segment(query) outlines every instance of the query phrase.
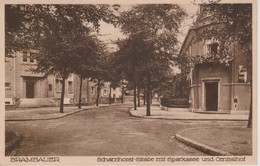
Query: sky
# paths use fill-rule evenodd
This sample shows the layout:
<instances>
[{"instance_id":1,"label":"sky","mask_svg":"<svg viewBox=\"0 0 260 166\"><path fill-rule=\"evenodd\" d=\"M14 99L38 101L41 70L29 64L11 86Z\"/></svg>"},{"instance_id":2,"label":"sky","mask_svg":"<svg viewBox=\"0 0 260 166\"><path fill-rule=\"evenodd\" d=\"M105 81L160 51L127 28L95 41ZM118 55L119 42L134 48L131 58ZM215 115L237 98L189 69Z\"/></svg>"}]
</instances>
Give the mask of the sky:
<instances>
[{"instance_id":1,"label":"sky","mask_svg":"<svg viewBox=\"0 0 260 166\"><path fill-rule=\"evenodd\" d=\"M119 28L115 28L113 25L105 23L106 22L101 22L100 30L99 34L101 35L98 38L107 44L108 47L110 52L113 52L117 50L117 46L113 43L119 39L127 38L126 37L126 36L122 34L121 30ZM181 46L186 36L189 29L192 25L195 20L194 14L195 16L198 10L199 9L197 5L191 4L179 4L180 6L181 7L185 9L188 15L181 25L181 26L179 30L178 41L179 39L178 47L181 48ZM129 5L125 4L120 4L120 8L119 8L118 12L124 12L122 11L130 10L133 4ZM180 69L174 66L171 66L173 72L176 74L180 73ZM115 13L118 14L120 13Z\"/></svg>"},{"instance_id":2,"label":"sky","mask_svg":"<svg viewBox=\"0 0 260 166\"><path fill-rule=\"evenodd\" d=\"M121 30L119 28L115 28L112 24L108 24L102 21L101 23L100 30L99 34L100 34L98 38L108 44L108 48L109 47L111 52L115 51L116 50L116 46L112 43L116 41L116 40L125 38L126 36L122 34ZM180 33L178 36L179 42L180 40L179 47L180 47L182 42L183 42L187 33L193 22L193 20L192 16L194 16L197 12L198 8L199 7L193 4L180 4L181 7L185 9L188 14L188 15L187 19L183 22L180 29ZM121 12L128 10L130 10L133 4L120 4L120 7L118 11Z\"/></svg>"}]
</instances>

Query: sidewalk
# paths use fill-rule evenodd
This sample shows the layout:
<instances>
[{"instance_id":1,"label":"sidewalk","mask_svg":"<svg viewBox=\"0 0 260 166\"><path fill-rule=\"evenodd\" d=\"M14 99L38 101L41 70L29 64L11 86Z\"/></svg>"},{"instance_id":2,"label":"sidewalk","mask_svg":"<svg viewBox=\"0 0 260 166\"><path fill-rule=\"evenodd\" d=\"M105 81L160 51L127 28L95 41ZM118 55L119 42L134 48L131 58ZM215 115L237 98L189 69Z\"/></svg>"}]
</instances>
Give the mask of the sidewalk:
<instances>
[{"instance_id":1,"label":"sidewalk","mask_svg":"<svg viewBox=\"0 0 260 166\"><path fill-rule=\"evenodd\" d=\"M176 134L175 138L181 142L201 151L209 155L219 155L223 156L238 155L252 155L252 129L248 128L230 127L216 127L212 128L206 127L208 128L192 128L184 130ZM137 117L153 119L160 119L183 120L197 120L220 121L248 121L248 115L226 114L210 114L194 113L185 108L177 108L167 111L161 110L159 106L151 106L151 116L146 116L146 107L139 107L137 110L131 109L130 112L131 115Z\"/></svg>"},{"instance_id":2,"label":"sidewalk","mask_svg":"<svg viewBox=\"0 0 260 166\"><path fill-rule=\"evenodd\" d=\"M211 114L195 113L191 112L186 108L176 108L172 110L169 111L161 110L159 106L151 106L151 116L146 116L146 107L142 106L144 107L140 107L135 110L133 108L130 110L130 114L133 116L138 117L156 119L162 119L181 120L210 120L229 121L247 121L248 119L248 115L232 114Z\"/></svg>"},{"instance_id":3,"label":"sidewalk","mask_svg":"<svg viewBox=\"0 0 260 166\"><path fill-rule=\"evenodd\" d=\"M235 155L239 156L252 155L252 129L250 128L241 128L235 127L237 128L231 127L219 127L215 128L195 128L184 130L175 135L175 138L180 141L186 144L207 154L212 155L217 155L230 156Z\"/></svg>"},{"instance_id":4,"label":"sidewalk","mask_svg":"<svg viewBox=\"0 0 260 166\"><path fill-rule=\"evenodd\" d=\"M98 106L93 105L89 106L82 106L79 110L77 106L70 106L64 107L64 113L60 113L59 111L59 107L47 107L31 108L19 110L11 110L5 111L5 121L19 121L38 120L43 120L56 119L79 112L97 107ZM99 106L98 107L111 106L108 104L99 104ZM112 105L116 105L121 103L113 103L115 104L110 104Z\"/></svg>"}]
</instances>

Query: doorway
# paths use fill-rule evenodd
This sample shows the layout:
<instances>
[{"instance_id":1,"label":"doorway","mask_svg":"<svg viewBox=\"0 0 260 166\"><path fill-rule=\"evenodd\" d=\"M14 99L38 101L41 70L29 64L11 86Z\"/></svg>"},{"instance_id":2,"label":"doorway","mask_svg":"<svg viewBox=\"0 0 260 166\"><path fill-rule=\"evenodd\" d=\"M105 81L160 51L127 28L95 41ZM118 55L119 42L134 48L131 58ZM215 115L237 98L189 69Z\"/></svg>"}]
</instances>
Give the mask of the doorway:
<instances>
[{"instance_id":1,"label":"doorway","mask_svg":"<svg viewBox=\"0 0 260 166\"><path fill-rule=\"evenodd\" d=\"M26 83L26 98L34 98L34 87L35 81L29 80L27 80Z\"/></svg>"},{"instance_id":2,"label":"doorway","mask_svg":"<svg viewBox=\"0 0 260 166\"><path fill-rule=\"evenodd\" d=\"M207 82L205 83L206 99L206 111L218 111L218 82Z\"/></svg>"}]
</instances>

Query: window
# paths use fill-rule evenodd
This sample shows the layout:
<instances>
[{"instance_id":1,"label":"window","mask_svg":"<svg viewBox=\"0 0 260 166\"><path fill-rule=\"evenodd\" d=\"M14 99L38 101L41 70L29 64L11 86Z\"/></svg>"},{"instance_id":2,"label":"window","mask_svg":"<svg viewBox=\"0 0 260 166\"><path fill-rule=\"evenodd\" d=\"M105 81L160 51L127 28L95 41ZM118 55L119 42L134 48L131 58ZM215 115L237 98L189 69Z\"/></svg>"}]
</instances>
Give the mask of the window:
<instances>
[{"instance_id":1,"label":"window","mask_svg":"<svg viewBox=\"0 0 260 166\"><path fill-rule=\"evenodd\" d=\"M95 93L95 87L91 87L91 94L94 95Z\"/></svg>"},{"instance_id":2,"label":"window","mask_svg":"<svg viewBox=\"0 0 260 166\"><path fill-rule=\"evenodd\" d=\"M102 94L107 95L107 90L105 88L103 92L105 92Z\"/></svg>"},{"instance_id":3,"label":"window","mask_svg":"<svg viewBox=\"0 0 260 166\"><path fill-rule=\"evenodd\" d=\"M30 63L36 63L35 54L36 53L30 53Z\"/></svg>"},{"instance_id":4,"label":"window","mask_svg":"<svg viewBox=\"0 0 260 166\"><path fill-rule=\"evenodd\" d=\"M10 105L12 103L9 101L5 101L5 105Z\"/></svg>"},{"instance_id":5,"label":"window","mask_svg":"<svg viewBox=\"0 0 260 166\"><path fill-rule=\"evenodd\" d=\"M62 86L62 81L58 79L56 79L55 82L55 91L57 92L61 92Z\"/></svg>"},{"instance_id":6,"label":"window","mask_svg":"<svg viewBox=\"0 0 260 166\"><path fill-rule=\"evenodd\" d=\"M218 53L218 49L219 45L217 41L213 39L211 40L209 40L205 41L205 43L203 49L204 54L208 54L206 53L213 54L217 54Z\"/></svg>"},{"instance_id":7,"label":"window","mask_svg":"<svg viewBox=\"0 0 260 166\"><path fill-rule=\"evenodd\" d=\"M7 82L5 82L5 89L11 89L11 83Z\"/></svg>"},{"instance_id":8,"label":"window","mask_svg":"<svg viewBox=\"0 0 260 166\"><path fill-rule=\"evenodd\" d=\"M218 50L218 43L213 43L209 45L209 52L213 54L217 54Z\"/></svg>"},{"instance_id":9,"label":"window","mask_svg":"<svg viewBox=\"0 0 260 166\"><path fill-rule=\"evenodd\" d=\"M52 84L49 84L48 88L49 86L49 91L52 91Z\"/></svg>"},{"instance_id":10,"label":"window","mask_svg":"<svg viewBox=\"0 0 260 166\"><path fill-rule=\"evenodd\" d=\"M68 94L73 94L73 92L72 81L68 81Z\"/></svg>"},{"instance_id":11,"label":"window","mask_svg":"<svg viewBox=\"0 0 260 166\"><path fill-rule=\"evenodd\" d=\"M34 53L23 52L23 62L30 63L35 63L36 61L33 57L33 55Z\"/></svg>"},{"instance_id":12,"label":"window","mask_svg":"<svg viewBox=\"0 0 260 166\"><path fill-rule=\"evenodd\" d=\"M34 59L30 58L30 63L34 63Z\"/></svg>"},{"instance_id":13,"label":"window","mask_svg":"<svg viewBox=\"0 0 260 166\"><path fill-rule=\"evenodd\" d=\"M23 52L23 62L27 62L27 58L28 58L27 52Z\"/></svg>"}]
</instances>

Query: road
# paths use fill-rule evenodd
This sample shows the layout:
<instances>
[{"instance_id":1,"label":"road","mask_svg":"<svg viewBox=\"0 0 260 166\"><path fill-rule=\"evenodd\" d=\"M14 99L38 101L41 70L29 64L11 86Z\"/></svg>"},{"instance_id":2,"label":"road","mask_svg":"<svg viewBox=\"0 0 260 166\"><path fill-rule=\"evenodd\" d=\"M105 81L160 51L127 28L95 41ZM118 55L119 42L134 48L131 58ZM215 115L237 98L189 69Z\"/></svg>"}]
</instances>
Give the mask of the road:
<instances>
[{"instance_id":1,"label":"road","mask_svg":"<svg viewBox=\"0 0 260 166\"><path fill-rule=\"evenodd\" d=\"M6 131L15 131L23 136L20 146L15 149L15 154L18 156L113 156L144 155L155 156L176 156L180 155L185 156L194 156L205 155L205 154L186 146L174 139L174 135L179 131L189 128L200 127L234 125L238 126L245 125L238 122L194 121L183 121L155 119L146 119L133 117L129 115L128 110L133 105L116 105L118 106L101 107L74 114L60 119L49 120L14 122L6 122Z\"/></svg>"}]
</instances>

